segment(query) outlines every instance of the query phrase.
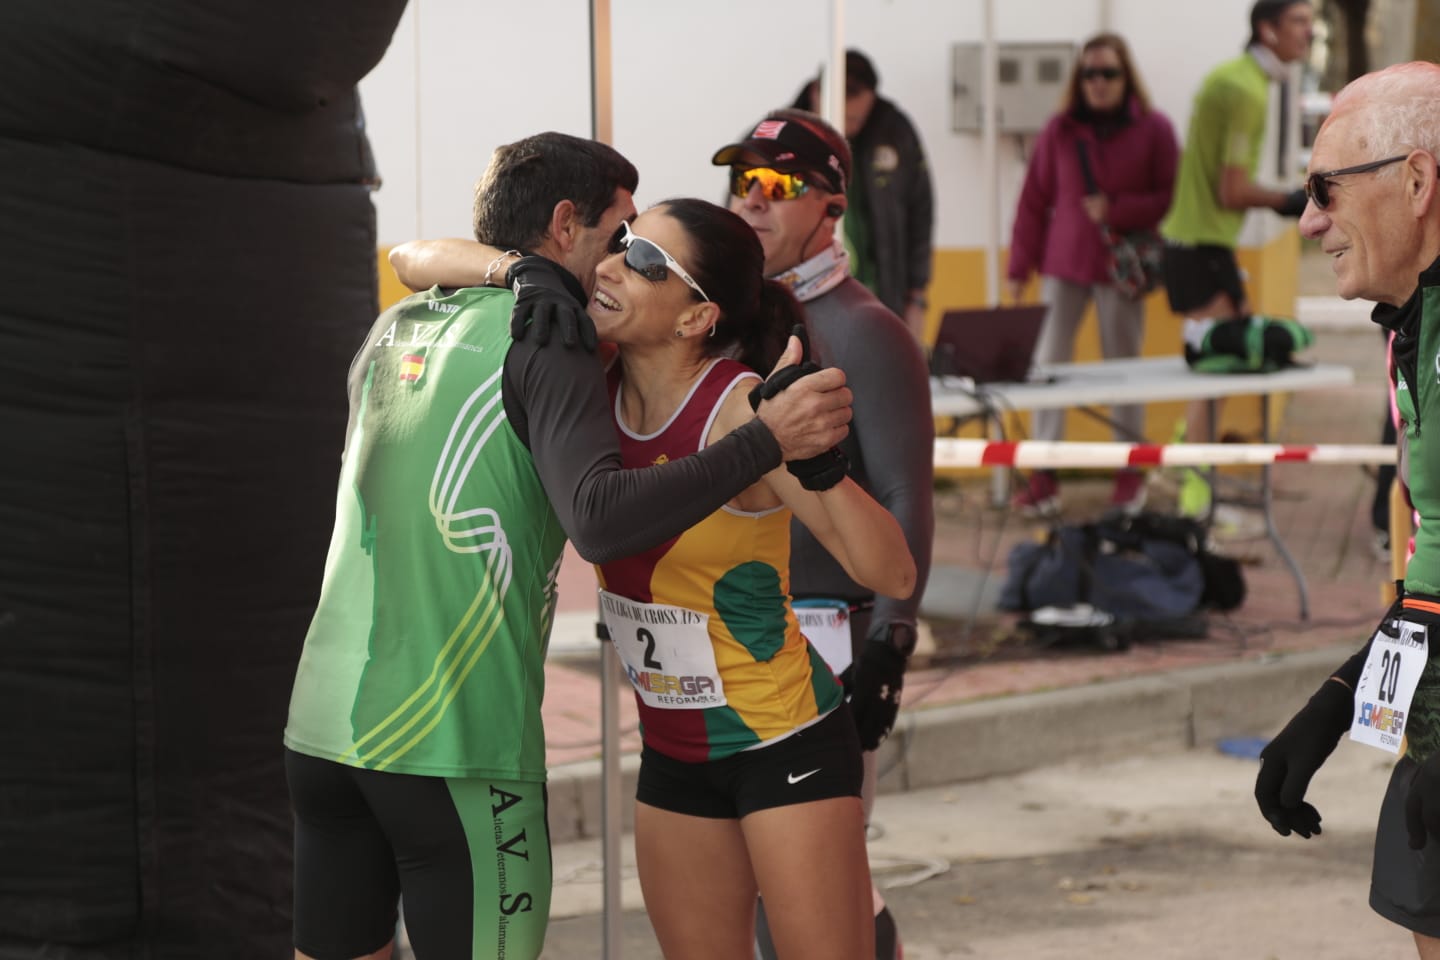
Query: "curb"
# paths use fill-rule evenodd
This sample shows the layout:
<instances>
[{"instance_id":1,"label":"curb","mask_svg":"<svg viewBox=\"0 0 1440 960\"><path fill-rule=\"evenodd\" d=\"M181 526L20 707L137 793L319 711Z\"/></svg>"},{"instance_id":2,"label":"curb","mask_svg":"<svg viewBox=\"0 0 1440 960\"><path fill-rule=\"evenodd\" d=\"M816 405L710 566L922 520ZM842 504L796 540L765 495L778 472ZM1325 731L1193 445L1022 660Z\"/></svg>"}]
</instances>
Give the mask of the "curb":
<instances>
[{"instance_id":1,"label":"curb","mask_svg":"<svg viewBox=\"0 0 1440 960\"><path fill-rule=\"evenodd\" d=\"M1229 737L1273 732L1295 712L1333 669L1355 651L1353 645L1345 645L1048 691L993 698L902 713L896 729L879 750L879 793L895 793L1014 773L1046 765L1189 749ZM548 784L549 820L552 844L601 837L601 761L589 760L552 767ZM640 756L632 753L621 757L623 829L633 830L633 800Z\"/></svg>"}]
</instances>

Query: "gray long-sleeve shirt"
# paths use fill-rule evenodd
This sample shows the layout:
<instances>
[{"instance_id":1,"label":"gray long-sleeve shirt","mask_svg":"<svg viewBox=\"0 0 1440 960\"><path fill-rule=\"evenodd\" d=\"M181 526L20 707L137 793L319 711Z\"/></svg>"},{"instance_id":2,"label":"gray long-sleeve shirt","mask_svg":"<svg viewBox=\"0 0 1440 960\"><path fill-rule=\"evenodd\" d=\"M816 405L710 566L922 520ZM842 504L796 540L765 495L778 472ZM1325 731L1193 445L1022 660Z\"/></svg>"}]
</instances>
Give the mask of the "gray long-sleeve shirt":
<instances>
[{"instance_id":1,"label":"gray long-sleeve shirt","mask_svg":"<svg viewBox=\"0 0 1440 960\"><path fill-rule=\"evenodd\" d=\"M933 461L934 431L927 366L918 345L902 321L854 279L847 279L834 289L804 304L814 359L824 365L841 367L854 394L852 429L841 445L851 462L850 475L899 521L918 569L914 594L902 601L878 596L870 620L872 633L893 622L914 623L928 578L934 529L933 500ZM792 525L791 590L798 597L831 597L855 602L869 600L874 594L850 579L841 566L801 523ZM863 627L851 633L857 643L864 639Z\"/></svg>"}]
</instances>

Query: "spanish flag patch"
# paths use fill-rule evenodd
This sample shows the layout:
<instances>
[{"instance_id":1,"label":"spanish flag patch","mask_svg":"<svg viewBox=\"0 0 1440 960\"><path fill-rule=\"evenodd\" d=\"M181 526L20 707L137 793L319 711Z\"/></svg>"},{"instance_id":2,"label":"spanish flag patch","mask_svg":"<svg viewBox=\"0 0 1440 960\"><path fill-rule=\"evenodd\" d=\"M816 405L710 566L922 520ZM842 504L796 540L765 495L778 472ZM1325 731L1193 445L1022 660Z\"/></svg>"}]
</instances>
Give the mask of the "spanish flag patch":
<instances>
[{"instance_id":1,"label":"spanish flag patch","mask_svg":"<svg viewBox=\"0 0 1440 960\"><path fill-rule=\"evenodd\" d=\"M404 354L401 359L399 371L399 380L413 382L419 380L424 370L425 359L424 355L410 354Z\"/></svg>"}]
</instances>

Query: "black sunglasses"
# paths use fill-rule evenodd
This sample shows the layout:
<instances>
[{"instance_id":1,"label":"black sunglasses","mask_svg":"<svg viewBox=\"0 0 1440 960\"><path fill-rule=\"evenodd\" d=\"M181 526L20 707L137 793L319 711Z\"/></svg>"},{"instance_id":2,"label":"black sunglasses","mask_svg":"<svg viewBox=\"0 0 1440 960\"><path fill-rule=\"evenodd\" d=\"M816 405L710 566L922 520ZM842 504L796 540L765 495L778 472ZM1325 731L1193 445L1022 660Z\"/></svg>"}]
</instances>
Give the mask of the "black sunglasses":
<instances>
[{"instance_id":1,"label":"black sunglasses","mask_svg":"<svg viewBox=\"0 0 1440 960\"><path fill-rule=\"evenodd\" d=\"M1405 154L1351 167L1314 173L1307 178L1305 186L1306 195L1317 208L1324 211L1330 204L1331 200L1328 181L1332 178L1340 176L1370 172L1390 164L1406 160L1409 154Z\"/></svg>"},{"instance_id":2,"label":"black sunglasses","mask_svg":"<svg viewBox=\"0 0 1440 960\"><path fill-rule=\"evenodd\" d=\"M651 282L659 283L667 280L671 270L705 302L711 300L686 270L667 252L653 241L633 233L628 222L623 222L610 243L610 253L624 252L624 262L627 267Z\"/></svg>"},{"instance_id":3,"label":"black sunglasses","mask_svg":"<svg viewBox=\"0 0 1440 960\"><path fill-rule=\"evenodd\" d=\"M1123 77L1123 72L1120 68L1108 67L1100 68L1085 68L1080 71L1080 78L1083 80L1090 80L1098 78L1102 78L1106 80L1115 80Z\"/></svg>"}]
</instances>

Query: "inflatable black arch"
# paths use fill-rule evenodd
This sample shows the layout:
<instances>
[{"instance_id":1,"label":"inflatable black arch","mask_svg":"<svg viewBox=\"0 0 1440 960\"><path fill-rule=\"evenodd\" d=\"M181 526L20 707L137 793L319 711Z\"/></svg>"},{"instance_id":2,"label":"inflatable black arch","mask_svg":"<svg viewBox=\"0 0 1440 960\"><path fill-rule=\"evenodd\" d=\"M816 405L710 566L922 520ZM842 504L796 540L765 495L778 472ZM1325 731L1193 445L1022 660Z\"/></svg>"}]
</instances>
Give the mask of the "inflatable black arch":
<instances>
[{"instance_id":1,"label":"inflatable black arch","mask_svg":"<svg viewBox=\"0 0 1440 960\"><path fill-rule=\"evenodd\" d=\"M0 958L290 958L291 833L280 746L290 685L323 568L346 416L345 372L359 340L376 314L374 214L368 191L377 179L354 86L383 56L405 0L6 0L0 13L0 553Z\"/></svg>"}]
</instances>

